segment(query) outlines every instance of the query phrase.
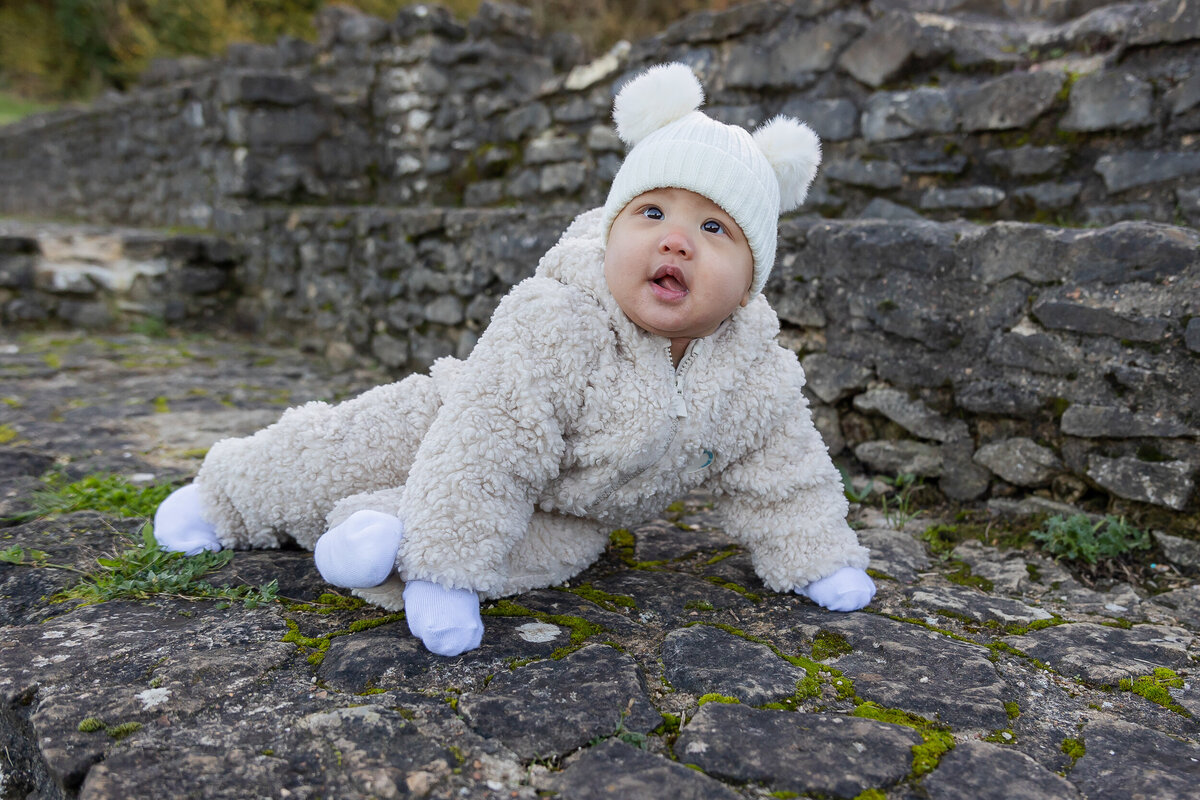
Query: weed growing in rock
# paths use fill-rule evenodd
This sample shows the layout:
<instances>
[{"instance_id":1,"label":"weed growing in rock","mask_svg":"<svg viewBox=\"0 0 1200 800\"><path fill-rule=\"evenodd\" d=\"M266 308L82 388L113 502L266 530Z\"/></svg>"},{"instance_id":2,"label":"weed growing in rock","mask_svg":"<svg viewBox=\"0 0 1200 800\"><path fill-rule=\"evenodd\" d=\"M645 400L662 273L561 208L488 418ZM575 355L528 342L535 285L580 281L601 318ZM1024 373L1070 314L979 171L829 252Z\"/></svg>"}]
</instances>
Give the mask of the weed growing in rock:
<instances>
[{"instance_id":1,"label":"weed growing in rock","mask_svg":"<svg viewBox=\"0 0 1200 800\"><path fill-rule=\"evenodd\" d=\"M42 478L44 488L33 494L33 510L9 519L13 523L35 518L85 510L93 510L128 518L149 517L175 486L170 483L159 483L148 486L139 486L118 475L96 474L71 483L62 473L52 472Z\"/></svg>"},{"instance_id":2,"label":"weed growing in rock","mask_svg":"<svg viewBox=\"0 0 1200 800\"><path fill-rule=\"evenodd\" d=\"M1109 515L1094 524L1086 515L1077 514L1067 518L1055 516L1045 520L1042 528L1031 532L1032 539L1040 543L1045 551L1059 558L1074 561L1081 561L1093 566L1100 559L1115 558L1129 554L1136 550L1150 549L1151 543L1149 534L1127 523L1124 518L1116 518Z\"/></svg>"},{"instance_id":3,"label":"weed growing in rock","mask_svg":"<svg viewBox=\"0 0 1200 800\"><path fill-rule=\"evenodd\" d=\"M915 508L914 496L924 482L912 473L901 473L892 479L883 480L895 489L894 496L883 495L880 500L882 511L889 524L896 530L901 530L911 520L921 515L922 511Z\"/></svg>"},{"instance_id":4,"label":"weed growing in rock","mask_svg":"<svg viewBox=\"0 0 1200 800\"><path fill-rule=\"evenodd\" d=\"M190 600L217 599L227 601L240 601L247 609L276 600L277 582L272 581L259 587L241 586L214 586L200 578L227 565L233 557L232 551L206 552L191 557L161 550L154 537L151 526L144 526L141 544L97 560L97 570L83 574L80 582L51 597L54 602L78 601L81 606L119 599L143 600L153 596L172 596Z\"/></svg>"}]
</instances>

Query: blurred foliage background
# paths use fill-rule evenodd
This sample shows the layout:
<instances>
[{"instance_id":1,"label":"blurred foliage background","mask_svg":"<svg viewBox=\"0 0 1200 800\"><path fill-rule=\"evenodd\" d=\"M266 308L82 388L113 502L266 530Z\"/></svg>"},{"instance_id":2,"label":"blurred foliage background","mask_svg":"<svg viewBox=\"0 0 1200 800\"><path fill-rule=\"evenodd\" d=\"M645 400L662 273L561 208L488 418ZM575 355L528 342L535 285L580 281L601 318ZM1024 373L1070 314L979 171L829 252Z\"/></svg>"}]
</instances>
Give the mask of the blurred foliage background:
<instances>
[{"instance_id":1,"label":"blurred foliage background","mask_svg":"<svg viewBox=\"0 0 1200 800\"><path fill-rule=\"evenodd\" d=\"M0 0L0 122L67 100L83 100L107 89L126 89L154 58L187 55L217 55L233 42L273 43L283 34L310 40L314 37L313 16L327 0ZM543 34L562 29L579 35L588 55L597 55L619 39L638 39L655 33L674 20L699 9L724 9L738 0L509 0L532 10L536 32ZM339 0L337 4L387 19L415 0ZM441 4L463 21L477 12L481 0L442 0Z\"/></svg>"}]
</instances>

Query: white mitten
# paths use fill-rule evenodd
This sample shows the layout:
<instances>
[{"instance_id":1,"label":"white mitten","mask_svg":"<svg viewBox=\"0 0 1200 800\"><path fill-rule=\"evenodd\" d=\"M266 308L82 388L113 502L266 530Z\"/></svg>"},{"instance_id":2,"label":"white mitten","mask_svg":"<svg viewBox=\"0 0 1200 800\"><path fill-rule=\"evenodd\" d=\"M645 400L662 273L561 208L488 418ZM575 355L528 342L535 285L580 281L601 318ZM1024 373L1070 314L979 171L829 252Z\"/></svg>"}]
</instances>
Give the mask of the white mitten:
<instances>
[{"instance_id":1,"label":"white mitten","mask_svg":"<svg viewBox=\"0 0 1200 800\"><path fill-rule=\"evenodd\" d=\"M797 593L807 597L826 609L845 612L858 610L867 605L875 595L876 587L869 575L862 569L846 566L827 576L795 590Z\"/></svg>"},{"instance_id":2,"label":"white mitten","mask_svg":"<svg viewBox=\"0 0 1200 800\"><path fill-rule=\"evenodd\" d=\"M213 525L204 519L197 486L193 483L174 491L159 505L154 518L154 536L161 548L173 552L182 552L189 557L204 551L218 551L222 549Z\"/></svg>"},{"instance_id":3,"label":"white mitten","mask_svg":"<svg viewBox=\"0 0 1200 800\"><path fill-rule=\"evenodd\" d=\"M444 656L455 656L479 646L483 632L478 595L474 591L462 589L447 589L434 582L415 580L406 582L404 593L404 609L410 630L414 636L419 637L430 652Z\"/></svg>"},{"instance_id":4,"label":"white mitten","mask_svg":"<svg viewBox=\"0 0 1200 800\"><path fill-rule=\"evenodd\" d=\"M314 547L313 555L316 566L323 579L332 585L345 588L368 588L380 585L388 578L394 568L403 533L403 525L397 517L378 511L360 510L321 536Z\"/></svg>"}]
</instances>

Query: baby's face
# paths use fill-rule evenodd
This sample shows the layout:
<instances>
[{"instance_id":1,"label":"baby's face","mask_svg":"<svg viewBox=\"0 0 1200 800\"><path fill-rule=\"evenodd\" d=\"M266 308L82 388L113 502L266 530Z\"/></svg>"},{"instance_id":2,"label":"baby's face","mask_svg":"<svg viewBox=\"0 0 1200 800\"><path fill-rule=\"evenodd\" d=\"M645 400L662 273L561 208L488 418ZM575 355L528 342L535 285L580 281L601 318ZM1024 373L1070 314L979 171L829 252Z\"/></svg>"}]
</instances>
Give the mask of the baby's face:
<instances>
[{"instance_id":1,"label":"baby's face","mask_svg":"<svg viewBox=\"0 0 1200 800\"><path fill-rule=\"evenodd\" d=\"M753 257L746 238L730 216L709 199L686 189L662 188L644 193L632 199L613 221L605 254L605 279L621 310L644 331L674 340L699 338L711 334L738 306L747 304L753 275Z\"/></svg>"}]
</instances>

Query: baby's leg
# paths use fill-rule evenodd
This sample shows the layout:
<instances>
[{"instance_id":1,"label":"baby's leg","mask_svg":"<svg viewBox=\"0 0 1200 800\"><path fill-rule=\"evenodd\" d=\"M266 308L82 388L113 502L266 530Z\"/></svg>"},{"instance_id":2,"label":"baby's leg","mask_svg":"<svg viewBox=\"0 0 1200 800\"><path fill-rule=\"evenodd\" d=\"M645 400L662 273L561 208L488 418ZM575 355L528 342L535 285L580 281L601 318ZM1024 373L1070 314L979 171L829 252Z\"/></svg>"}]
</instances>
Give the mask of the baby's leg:
<instances>
[{"instance_id":1,"label":"baby's leg","mask_svg":"<svg viewBox=\"0 0 1200 800\"><path fill-rule=\"evenodd\" d=\"M162 502L156 511L154 519L154 534L157 542L163 549L173 552L181 552L190 557L204 551L216 551L221 549L215 528L203 518L203 509L197 486L193 483L175 491Z\"/></svg>"},{"instance_id":2,"label":"baby's leg","mask_svg":"<svg viewBox=\"0 0 1200 800\"><path fill-rule=\"evenodd\" d=\"M196 480L205 520L211 523L222 547L275 548L288 537L310 550L326 530L326 516L338 500L357 493L404 485L420 442L436 414L440 404L431 378L420 375L374 389L334 407L317 401L286 411L277 423L246 438L222 440L211 449Z\"/></svg>"}]
</instances>

